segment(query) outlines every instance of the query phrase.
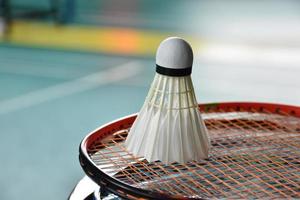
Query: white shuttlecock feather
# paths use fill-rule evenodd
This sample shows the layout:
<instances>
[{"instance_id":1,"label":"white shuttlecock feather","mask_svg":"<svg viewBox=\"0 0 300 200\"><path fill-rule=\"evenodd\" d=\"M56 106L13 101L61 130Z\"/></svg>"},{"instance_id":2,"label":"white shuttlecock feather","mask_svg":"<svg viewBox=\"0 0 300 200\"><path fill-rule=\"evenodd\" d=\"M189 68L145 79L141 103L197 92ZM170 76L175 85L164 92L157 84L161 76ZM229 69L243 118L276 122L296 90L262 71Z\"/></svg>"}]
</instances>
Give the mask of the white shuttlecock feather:
<instances>
[{"instance_id":1,"label":"white shuttlecock feather","mask_svg":"<svg viewBox=\"0 0 300 200\"><path fill-rule=\"evenodd\" d=\"M197 161L208 157L210 143L205 125L201 117L194 91L192 81L190 76L193 59L193 53L189 44L181 38L171 37L163 41L160 45L157 51L156 60L157 65L155 78L152 84L145 102L134 123L131 128L125 143L126 148L136 156L144 156L149 162L159 160L166 164L174 162L184 163L192 160Z\"/></svg>"}]
</instances>

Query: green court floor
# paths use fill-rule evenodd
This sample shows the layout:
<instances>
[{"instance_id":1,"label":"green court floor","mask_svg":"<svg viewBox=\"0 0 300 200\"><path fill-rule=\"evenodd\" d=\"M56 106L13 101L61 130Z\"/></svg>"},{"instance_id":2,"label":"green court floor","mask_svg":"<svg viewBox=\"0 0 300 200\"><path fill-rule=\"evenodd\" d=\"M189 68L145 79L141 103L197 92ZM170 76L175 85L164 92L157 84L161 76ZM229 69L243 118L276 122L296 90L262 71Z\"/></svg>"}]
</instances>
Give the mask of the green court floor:
<instances>
[{"instance_id":1,"label":"green court floor","mask_svg":"<svg viewBox=\"0 0 300 200\"><path fill-rule=\"evenodd\" d=\"M87 133L102 124L123 116L136 112L142 104L147 91L146 85L150 83L153 72L152 62L145 60L139 60L90 54L83 54L32 49L0 47L0 55L6 55L0 57L1 66L0 73L0 89L1 93L0 102L1 151L3 157L1 179L1 199L19 199L21 195L27 197L23 199L65 199L72 188L83 174L78 163L78 147L81 140ZM136 84L142 81L142 85Z\"/></svg>"},{"instance_id":2,"label":"green court floor","mask_svg":"<svg viewBox=\"0 0 300 200\"><path fill-rule=\"evenodd\" d=\"M93 52L75 48L69 50L46 46L26 45L5 41L0 44L0 150L2 157L0 176L0 199L16 199L42 200L66 199L73 188L83 175L78 159L78 149L81 139L88 133L105 123L139 111L143 103L155 73L155 56L153 52L146 55L116 54L112 52ZM296 7L300 5L297 1L276 1L270 3L226 1L226 3L218 3L214 1L177 1L165 3L161 1L127 1L93 1L79 1L74 23L67 26L110 27L130 28L132 30L151 32L146 38L152 38L153 31L158 34L168 33L192 36L202 42L200 48L195 48L195 58L192 78L193 78L196 94L199 102L241 101L258 101L300 105L300 61L299 57L300 49L300 15Z\"/></svg>"}]
</instances>

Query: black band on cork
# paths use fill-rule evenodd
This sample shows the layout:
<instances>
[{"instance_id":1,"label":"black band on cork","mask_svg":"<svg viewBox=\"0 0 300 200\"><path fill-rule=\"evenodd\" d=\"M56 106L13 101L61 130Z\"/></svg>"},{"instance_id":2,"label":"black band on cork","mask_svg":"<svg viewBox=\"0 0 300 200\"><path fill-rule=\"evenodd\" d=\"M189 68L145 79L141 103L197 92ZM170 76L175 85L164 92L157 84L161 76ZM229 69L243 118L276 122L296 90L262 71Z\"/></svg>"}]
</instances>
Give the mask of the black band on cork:
<instances>
[{"instance_id":1,"label":"black band on cork","mask_svg":"<svg viewBox=\"0 0 300 200\"><path fill-rule=\"evenodd\" d=\"M179 69L168 68L164 67L161 66L156 64L156 72L163 75L172 76L177 76L177 77L190 75L192 71L192 67Z\"/></svg>"}]
</instances>

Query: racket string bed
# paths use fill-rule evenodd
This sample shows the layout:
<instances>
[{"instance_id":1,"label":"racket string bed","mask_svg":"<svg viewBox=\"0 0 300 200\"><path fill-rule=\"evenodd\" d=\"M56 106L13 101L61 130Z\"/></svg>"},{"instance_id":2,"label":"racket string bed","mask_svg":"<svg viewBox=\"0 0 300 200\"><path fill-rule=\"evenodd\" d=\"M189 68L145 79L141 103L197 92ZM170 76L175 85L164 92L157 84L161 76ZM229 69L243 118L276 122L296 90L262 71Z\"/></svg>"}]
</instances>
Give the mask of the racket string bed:
<instances>
[{"instance_id":1,"label":"racket string bed","mask_svg":"<svg viewBox=\"0 0 300 200\"><path fill-rule=\"evenodd\" d=\"M114 173L119 172L119 173L115 175L115 177L128 183L134 185L134 184L142 186L141 181L147 181L147 187L150 187L152 183L157 183L154 181L152 181L156 178L160 178L159 174L156 169L151 168L151 166L144 162L140 162L138 158L135 158L132 154L128 153L122 144L121 146L121 143L115 141L115 138L110 141L114 144L115 144L118 149L119 150L114 150L112 149L108 146L106 146L106 150L111 150L107 153L106 157L103 153L100 155L104 157L104 158L109 160L114 163L114 166L117 171L114 171ZM114 159L110 158L111 154L117 158L122 161L122 164L118 164L113 161ZM116 154L116 152L121 152L126 155L126 160L123 155L122 157L120 154ZM95 154L93 155L94 159L98 161L100 160L101 162L102 157L99 160ZM173 189L167 185L169 184L165 184L166 189ZM127 165L131 162L136 164L134 166L130 165ZM122 140L123 140L127 139L125 138L121 136ZM124 131L123 133L128 133L128 131ZM98 165L101 163L97 163ZM99 153L101 152L100 150Z\"/></svg>"},{"instance_id":2,"label":"racket string bed","mask_svg":"<svg viewBox=\"0 0 300 200\"><path fill-rule=\"evenodd\" d=\"M265 108L255 108L249 107L249 109L233 107L225 108L214 107L202 111L204 120L210 135L212 149L209 158L198 162L189 162L185 165L176 163L165 165L158 161L149 163L141 157L135 157L124 147L123 143L128 133L128 128L114 132L98 138L90 145L87 151L89 156L99 169L119 181L133 187L177 197L198 198L264 198L268 197L281 198L300 198L300 118L291 113L280 110L273 112Z\"/></svg>"}]
</instances>

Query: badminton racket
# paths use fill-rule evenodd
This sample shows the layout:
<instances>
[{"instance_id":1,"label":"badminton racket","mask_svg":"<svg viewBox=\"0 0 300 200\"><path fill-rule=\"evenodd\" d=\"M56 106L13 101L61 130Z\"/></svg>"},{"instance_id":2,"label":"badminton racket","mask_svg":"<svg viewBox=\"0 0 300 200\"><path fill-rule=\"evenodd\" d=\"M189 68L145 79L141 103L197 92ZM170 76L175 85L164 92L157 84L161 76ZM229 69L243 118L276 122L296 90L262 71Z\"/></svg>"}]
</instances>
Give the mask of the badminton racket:
<instances>
[{"instance_id":1,"label":"badminton racket","mask_svg":"<svg viewBox=\"0 0 300 200\"><path fill-rule=\"evenodd\" d=\"M209 158L196 162L192 161L185 164L174 163L166 165L158 161L148 163L143 157L136 157L127 151L123 144L130 128L137 115L132 115L112 122L101 127L86 136L80 144L80 164L87 175L100 186L101 194L112 193L122 198L129 199L189 199L234 198L239 199L249 198L253 199L258 198L300 198L300 107L263 103L217 103L213 104L200 104L199 108L207 128L212 146Z\"/></svg>"}]
</instances>

